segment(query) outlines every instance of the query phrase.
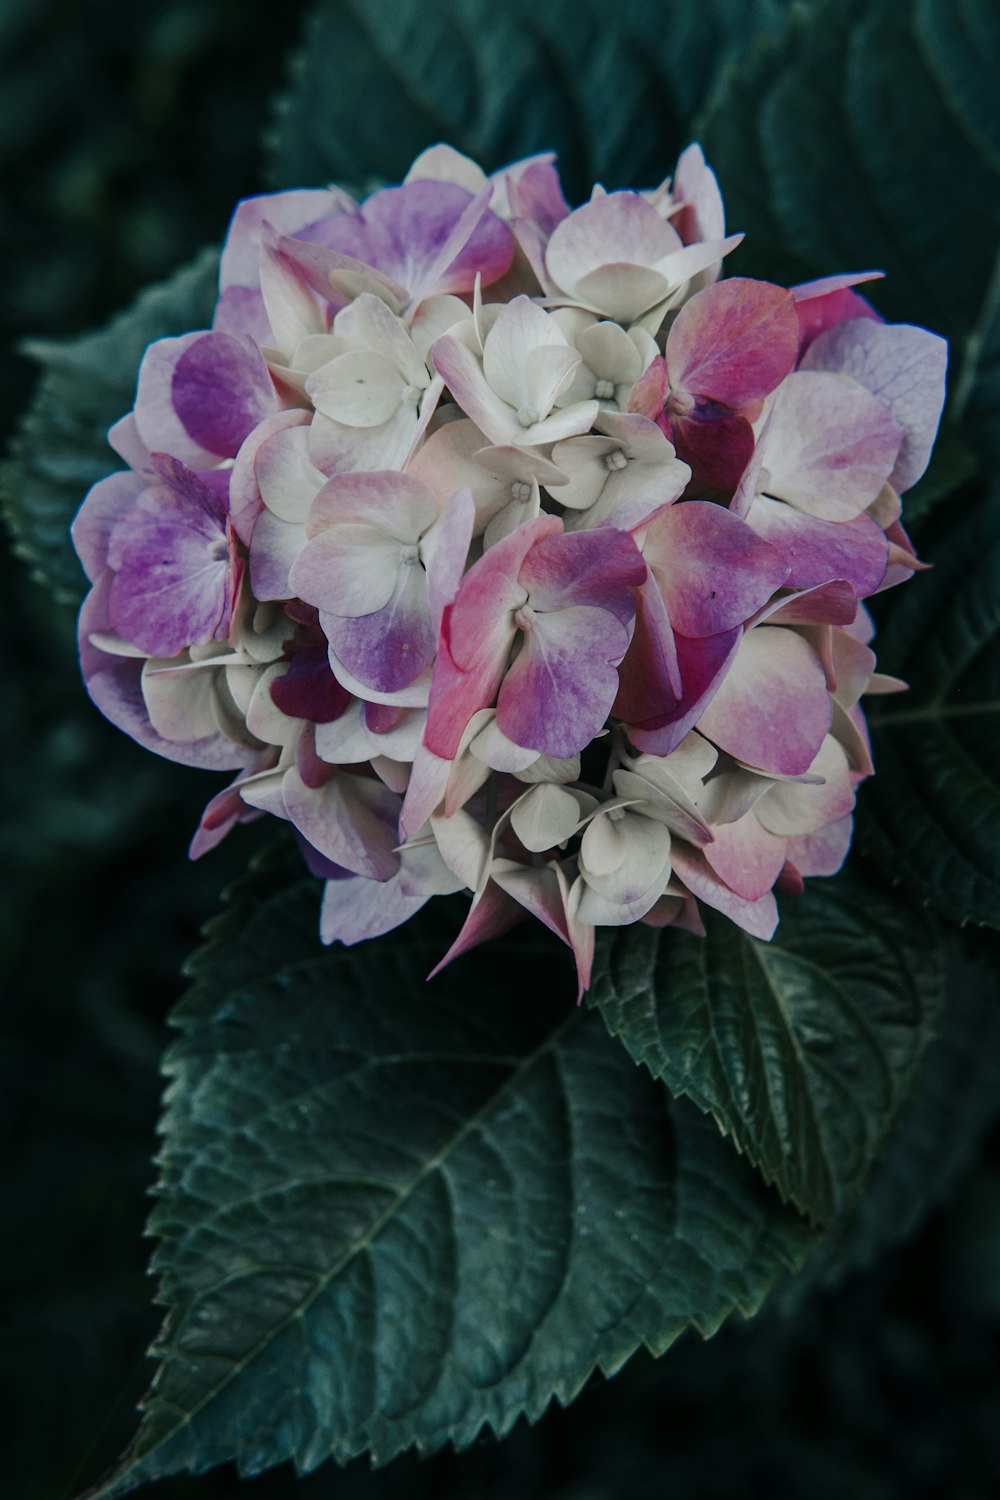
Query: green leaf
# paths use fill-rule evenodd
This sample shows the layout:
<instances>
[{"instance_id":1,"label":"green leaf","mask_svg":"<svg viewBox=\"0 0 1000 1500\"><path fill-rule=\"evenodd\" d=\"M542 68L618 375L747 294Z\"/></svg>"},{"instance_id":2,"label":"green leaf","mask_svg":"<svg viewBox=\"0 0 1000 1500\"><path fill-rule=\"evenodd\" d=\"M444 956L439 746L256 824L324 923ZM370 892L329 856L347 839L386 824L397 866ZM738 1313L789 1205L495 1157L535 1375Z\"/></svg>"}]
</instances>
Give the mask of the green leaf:
<instances>
[{"instance_id":1,"label":"green leaf","mask_svg":"<svg viewBox=\"0 0 1000 1500\"><path fill-rule=\"evenodd\" d=\"M912 909L861 880L841 876L835 882L811 881L805 898L783 901L779 928L770 944L751 938L727 920L709 912L707 940L638 927L621 930L604 947L591 993L610 1030L674 1095L686 1096L713 1118L783 1195L819 1223L832 1224L857 1202L907 1096L942 993L943 981L933 925L917 919Z\"/></svg>"},{"instance_id":2,"label":"green leaf","mask_svg":"<svg viewBox=\"0 0 1000 1500\"><path fill-rule=\"evenodd\" d=\"M934 570L913 580L894 607L878 639L880 668L910 682L909 694L874 700L870 718L877 775L861 790L859 833L862 847L878 860L887 876L919 900L931 904L953 921L1000 926L1000 523L1000 499L985 504L934 553Z\"/></svg>"},{"instance_id":3,"label":"green leaf","mask_svg":"<svg viewBox=\"0 0 1000 1500\"><path fill-rule=\"evenodd\" d=\"M367 1450L381 1463L404 1449L469 1444L487 1424L498 1434L576 1395L594 1369L615 1372L641 1344L659 1354L690 1324L708 1335L735 1309L752 1314L786 1266L800 1263L810 1234L691 1104L675 1102L610 1039L598 1016L576 1008L563 951L508 939L477 966L468 960L428 986L422 979L447 940L440 916L421 916L390 942L323 953L315 939L316 883L288 884L263 870L251 876L194 965L197 984L173 1017L182 1034L169 1053L160 1199L151 1222L167 1320L156 1352L161 1362L134 1447L96 1494L118 1495L152 1478L233 1460L246 1475L291 1458L302 1471Z\"/></svg>"},{"instance_id":4,"label":"green leaf","mask_svg":"<svg viewBox=\"0 0 1000 1500\"><path fill-rule=\"evenodd\" d=\"M139 363L147 345L155 339L209 325L216 294L218 256L208 251L163 284L150 288L103 330L64 341L31 342L25 348L41 365L41 378L0 477L3 509L14 534L17 551L31 565L35 577L62 603L78 603L85 590L85 578L71 546L68 527L91 485L123 465L106 442L107 429L132 407Z\"/></svg>"},{"instance_id":5,"label":"green leaf","mask_svg":"<svg viewBox=\"0 0 1000 1500\"><path fill-rule=\"evenodd\" d=\"M812 261L818 272L881 267L888 278L871 289L872 298L888 317L931 326L953 340L960 355L983 307L1000 229L1000 157L995 149L1000 113L990 52L996 45L996 7L988 0L824 0L808 9L794 9L781 35L738 70L732 69L698 124L698 133L720 177L730 222Z\"/></svg>"},{"instance_id":6,"label":"green leaf","mask_svg":"<svg viewBox=\"0 0 1000 1500\"><path fill-rule=\"evenodd\" d=\"M514 0L502 7L489 0L445 0L431 7L416 0L324 0L314 10L304 47L295 64L289 94L280 104L270 146L270 178L278 185L317 183L331 178L354 184L399 179L421 148L442 140L471 155L489 170L537 150L557 150L566 184L574 196L587 195L595 179L612 186L653 184L665 176L688 137L690 116L709 95L724 63L740 54L755 34L777 30L790 0L676 0L668 7L656 0L623 0L611 10L596 0Z\"/></svg>"},{"instance_id":7,"label":"green leaf","mask_svg":"<svg viewBox=\"0 0 1000 1500\"><path fill-rule=\"evenodd\" d=\"M998 257L995 273L987 293L982 311L969 341L967 358L954 403L958 415L965 425L986 471L994 471L1000 462L1000 257Z\"/></svg>"},{"instance_id":8,"label":"green leaf","mask_svg":"<svg viewBox=\"0 0 1000 1500\"><path fill-rule=\"evenodd\" d=\"M796 1304L815 1286L836 1284L848 1273L869 1269L887 1250L909 1241L932 1211L946 1201L989 1126L1000 1115L1000 1007L996 1006L997 971L987 954L969 950L968 937L952 930L946 948L948 999L922 1060L916 1090L857 1210L842 1230L811 1256L804 1275L789 1283L790 1296Z\"/></svg>"}]
</instances>

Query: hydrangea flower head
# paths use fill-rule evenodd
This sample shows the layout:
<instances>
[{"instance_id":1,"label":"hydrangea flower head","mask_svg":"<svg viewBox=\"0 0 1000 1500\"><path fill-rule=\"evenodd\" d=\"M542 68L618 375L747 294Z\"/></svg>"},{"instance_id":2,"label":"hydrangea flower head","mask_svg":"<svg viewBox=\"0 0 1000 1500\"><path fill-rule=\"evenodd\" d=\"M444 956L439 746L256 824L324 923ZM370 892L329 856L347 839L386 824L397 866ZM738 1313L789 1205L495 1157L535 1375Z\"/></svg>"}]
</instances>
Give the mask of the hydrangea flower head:
<instances>
[{"instance_id":1,"label":"hydrangea flower head","mask_svg":"<svg viewBox=\"0 0 1000 1500\"><path fill-rule=\"evenodd\" d=\"M901 495L925 471L943 404L946 345L925 329L885 324L857 289L873 273L847 274L789 289L723 272L740 235L727 235L719 186L697 145L684 152L671 179L649 190L604 192L571 209L551 157L533 157L492 176L443 145L421 155L403 183L358 203L335 188L264 195L238 205L225 243L214 327L153 343L140 366L135 408L109 435L126 468L93 486L72 528L92 588L80 614L80 660L92 699L113 722L160 755L236 775L208 804L191 853L210 850L236 823L269 814L292 824L309 868L326 882L320 935L349 944L393 930L435 895L467 891L469 914L445 960L534 916L573 950L581 992L589 981L596 928L640 922L701 932L701 903L765 940L778 922L774 893L837 870L848 852L856 787L873 769L861 698L904 686L877 673L865 599L921 567L901 524Z\"/></svg>"}]
</instances>

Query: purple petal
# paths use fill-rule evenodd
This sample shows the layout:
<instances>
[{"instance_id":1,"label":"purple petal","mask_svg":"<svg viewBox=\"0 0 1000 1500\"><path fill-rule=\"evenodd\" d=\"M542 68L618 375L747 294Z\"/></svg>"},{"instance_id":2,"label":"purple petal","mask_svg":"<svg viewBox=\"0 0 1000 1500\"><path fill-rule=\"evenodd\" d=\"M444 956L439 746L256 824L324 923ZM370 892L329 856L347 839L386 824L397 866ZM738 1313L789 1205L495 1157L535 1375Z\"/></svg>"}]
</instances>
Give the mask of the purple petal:
<instances>
[{"instance_id":1,"label":"purple petal","mask_svg":"<svg viewBox=\"0 0 1000 1500\"><path fill-rule=\"evenodd\" d=\"M322 623L332 648L351 674L363 684L380 692L394 692L412 683L430 664L434 656L436 636L431 624L426 573L415 561L401 566L393 594L383 608L356 619L324 613Z\"/></svg>"},{"instance_id":2,"label":"purple petal","mask_svg":"<svg viewBox=\"0 0 1000 1500\"><path fill-rule=\"evenodd\" d=\"M754 611L762 606L785 580L790 569L778 550L757 538L749 526L720 506L705 502L689 501L662 510L646 528L642 552L660 584L672 626L685 637L701 637L721 634L744 622Z\"/></svg>"},{"instance_id":3,"label":"purple petal","mask_svg":"<svg viewBox=\"0 0 1000 1500\"><path fill-rule=\"evenodd\" d=\"M359 776L340 770L330 776L318 787L309 786L295 768L285 774L282 790L288 816L303 835L322 855L344 868L374 880L388 880L399 870L399 856L394 851L398 838L398 819L400 799L377 779Z\"/></svg>"},{"instance_id":4,"label":"purple petal","mask_svg":"<svg viewBox=\"0 0 1000 1500\"><path fill-rule=\"evenodd\" d=\"M171 383L171 399L177 416L190 438L210 454L222 457L234 457L242 443L256 425L274 412L276 405L274 389L264 360L255 344L249 339L239 339L228 333L213 332L205 334L181 351L174 367Z\"/></svg>"},{"instance_id":5,"label":"purple petal","mask_svg":"<svg viewBox=\"0 0 1000 1500\"><path fill-rule=\"evenodd\" d=\"M693 475L699 484L728 491L736 488L752 457L754 448L753 428L746 418L712 402L699 399L691 413L670 416L671 434L678 456L690 466Z\"/></svg>"},{"instance_id":6,"label":"purple petal","mask_svg":"<svg viewBox=\"0 0 1000 1500\"><path fill-rule=\"evenodd\" d=\"M212 331L252 339L257 345L266 346L271 344L274 337L261 292L255 288L233 285L222 292L216 304L212 322Z\"/></svg>"},{"instance_id":7,"label":"purple petal","mask_svg":"<svg viewBox=\"0 0 1000 1500\"><path fill-rule=\"evenodd\" d=\"M188 646L227 636L232 606L234 565L226 535L225 510L217 498L191 471L175 461L161 458L162 482L153 481L115 528L110 538L109 559L115 572L109 595L109 615L116 632L152 656L172 657Z\"/></svg>"},{"instance_id":8,"label":"purple petal","mask_svg":"<svg viewBox=\"0 0 1000 1500\"><path fill-rule=\"evenodd\" d=\"M837 579L850 581L860 599L873 594L884 580L890 546L880 527L869 516L861 515L849 521L831 522L808 515L778 501L758 495L747 517L748 524L784 555L791 569L785 585L790 588L808 588Z\"/></svg>"},{"instance_id":9,"label":"purple petal","mask_svg":"<svg viewBox=\"0 0 1000 1500\"><path fill-rule=\"evenodd\" d=\"M525 602L526 588L519 582L519 572L530 549L548 538L562 533L562 523L555 517L541 516L519 528L487 551L465 576L450 612L449 636L456 666L465 670L474 669L482 658L493 655L501 638L509 644L514 628L509 619L510 613Z\"/></svg>"},{"instance_id":10,"label":"purple petal","mask_svg":"<svg viewBox=\"0 0 1000 1500\"><path fill-rule=\"evenodd\" d=\"M289 579L289 572L301 554L306 543L306 526L282 521L264 509L257 518L250 547L249 562L250 581L254 596L260 601L289 600L295 593Z\"/></svg>"},{"instance_id":11,"label":"purple petal","mask_svg":"<svg viewBox=\"0 0 1000 1500\"><path fill-rule=\"evenodd\" d=\"M94 583L108 566L108 552L110 536L116 525L128 512L149 483L148 477L128 471L113 474L95 484L88 493L72 524L71 533L73 544L89 580Z\"/></svg>"},{"instance_id":12,"label":"purple petal","mask_svg":"<svg viewBox=\"0 0 1000 1500\"><path fill-rule=\"evenodd\" d=\"M784 775L800 775L809 769L830 727L832 711L825 676L819 657L802 637L783 627L761 626L746 633L735 660L697 723L700 732L718 746L750 766Z\"/></svg>"},{"instance_id":13,"label":"purple petal","mask_svg":"<svg viewBox=\"0 0 1000 1500\"><path fill-rule=\"evenodd\" d=\"M946 340L921 328L908 325L887 325L857 318L826 330L810 347L801 365L804 370L827 370L851 376L887 405L904 435L898 458L889 481L898 492L906 492L921 476L927 467L944 403L948 350Z\"/></svg>"},{"instance_id":14,"label":"purple petal","mask_svg":"<svg viewBox=\"0 0 1000 1500\"><path fill-rule=\"evenodd\" d=\"M79 617L79 648L82 673L90 698L109 721L145 748L175 762L211 770L235 770L256 764L257 753L226 738L221 732L187 743L169 741L156 732L151 725L142 690L143 660L110 655L92 643L90 636L106 633L111 625L108 609L108 595L112 575L104 574L87 596Z\"/></svg>"},{"instance_id":15,"label":"purple petal","mask_svg":"<svg viewBox=\"0 0 1000 1500\"><path fill-rule=\"evenodd\" d=\"M581 751L603 727L614 702L618 687L617 665L628 647L628 630L607 610L586 606L575 606L535 615L520 652L503 681L497 701L497 723L502 732L515 743L564 759Z\"/></svg>"},{"instance_id":16,"label":"purple petal","mask_svg":"<svg viewBox=\"0 0 1000 1500\"><path fill-rule=\"evenodd\" d=\"M675 636L661 593L651 572L638 592L635 626L629 648L619 670L619 689L613 709L616 716L627 723L639 723L672 715L681 697L682 687Z\"/></svg>"}]
</instances>

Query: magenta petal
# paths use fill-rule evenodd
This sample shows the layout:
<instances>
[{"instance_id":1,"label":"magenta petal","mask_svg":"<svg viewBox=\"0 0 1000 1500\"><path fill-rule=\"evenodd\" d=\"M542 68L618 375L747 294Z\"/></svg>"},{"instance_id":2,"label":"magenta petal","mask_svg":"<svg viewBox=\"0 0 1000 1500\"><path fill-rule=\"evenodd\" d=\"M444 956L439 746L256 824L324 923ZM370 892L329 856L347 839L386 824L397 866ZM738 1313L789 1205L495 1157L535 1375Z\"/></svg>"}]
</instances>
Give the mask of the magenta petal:
<instances>
[{"instance_id":1,"label":"magenta petal","mask_svg":"<svg viewBox=\"0 0 1000 1500\"><path fill-rule=\"evenodd\" d=\"M619 689L613 708L614 715L627 723L638 723L672 715L683 693L675 636L660 590L652 574L648 573L638 593L635 627L628 650L619 670Z\"/></svg>"},{"instance_id":2,"label":"magenta petal","mask_svg":"<svg viewBox=\"0 0 1000 1500\"><path fill-rule=\"evenodd\" d=\"M715 636L741 623L766 602L787 577L789 569L780 552L756 536L749 526L725 509L706 502L691 501L662 510L647 527L642 551L661 588L672 625L685 637Z\"/></svg>"},{"instance_id":3,"label":"magenta petal","mask_svg":"<svg viewBox=\"0 0 1000 1500\"><path fill-rule=\"evenodd\" d=\"M578 605L585 605L609 611L624 625L630 621L635 611L635 597L630 590L646 582L646 566L631 536L613 528L542 537L526 555L518 575L518 581L527 588L532 608L550 612Z\"/></svg>"},{"instance_id":4,"label":"magenta petal","mask_svg":"<svg viewBox=\"0 0 1000 1500\"><path fill-rule=\"evenodd\" d=\"M149 483L148 477L128 471L113 474L95 484L88 493L72 524L71 533L73 544L89 580L94 583L108 566L108 552L110 536L116 525L130 509Z\"/></svg>"},{"instance_id":5,"label":"magenta petal","mask_svg":"<svg viewBox=\"0 0 1000 1500\"><path fill-rule=\"evenodd\" d=\"M881 322L881 317L866 299L852 288L856 283L877 278L881 273L860 273L856 276L832 276L791 288L795 297L800 330L799 353L800 361L817 336L836 324L858 318Z\"/></svg>"},{"instance_id":6,"label":"magenta petal","mask_svg":"<svg viewBox=\"0 0 1000 1500\"><path fill-rule=\"evenodd\" d=\"M733 276L699 292L681 308L667 339L666 358L672 387L736 408L754 403L770 393L794 367L798 344L798 320L791 292L769 283Z\"/></svg>"},{"instance_id":7,"label":"magenta petal","mask_svg":"<svg viewBox=\"0 0 1000 1500\"><path fill-rule=\"evenodd\" d=\"M948 348L944 339L924 329L907 325L888 325L855 318L825 331L810 347L802 363L805 370L826 370L851 376L887 405L904 435L898 458L889 481L900 494L915 484L927 467L944 403Z\"/></svg>"},{"instance_id":8,"label":"magenta petal","mask_svg":"<svg viewBox=\"0 0 1000 1500\"><path fill-rule=\"evenodd\" d=\"M683 687L682 700L668 713L649 718L644 722L631 721L628 735L637 749L664 756L676 749L700 716L723 680L737 651L743 633L742 626L716 636L693 639L675 636L678 663Z\"/></svg>"},{"instance_id":9,"label":"magenta petal","mask_svg":"<svg viewBox=\"0 0 1000 1500\"><path fill-rule=\"evenodd\" d=\"M585 606L577 606L535 615L520 652L503 681L497 701L497 724L505 735L519 745L564 759L580 752L603 727L614 702L618 687L617 665L628 647L628 631L609 611Z\"/></svg>"},{"instance_id":10,"label":"magenta petal","mask_svg":"<svg viewBox=\"0 0 1000 1500\"><path fill-rule=\"evenodd\" d=\"M455 493L445 507L439 520L424 537L421 549L427 572L428 596L431 624L435 637L439 631L444 608L452 603L465 571L475 523L475 507L470 490L463 487Z\"/></svg>"},{"instance_id":11,"label":"magenta petal","mask_svg":"<svg viewBox=\"0 0 1000 1500\"><path fill-rule=\"evenodd\" d=\"M426 573L417 562L402 565L392 595L387 603L375 612L355 618L323 613L321 622L333 650L349 672L363 684L379 692L395 692L409 685L428 667L434 657L436 634L431 624Z\"/></svg>"},{"instance_id":12,"label":"magenta petal","mask_svg":"<svg viewBox=\"0 0 1000 1500\"><path fill-rule=\"evenodd\" d=\"M193 342L181 352L174 368L171 384L171 397L177 417L192 440L211 454L221 457L234 457L244 440L256 425L275 411L276 399L269 373L259 350L252 341L221 332L210 332Z\"/></svg>"},{"instance_id":13,"label":"magenta petal","mask_svg":"<svg viewBox=\"0 0 1000 1500\"><path fill-rule=\"evenodd\" d=\"M785 585L790 588L808 588L837 579L850 581L860 599L875 593L884 579L889 553L889 544L880 527L869 516L861 515L848 521L831 522L808 515L778 501L758 495L747 517L748 524L784 555L791 569Z\"/></svg>"},{"instance_id":14,"label":"magenta petal","mask_svg":"<svg viewBox=\"0 0 1000 1500\"><path fill-rule=\"evenodd\" d=\"M333 676L325 647L320 646L301 648L292 656L287 673L271 681L270 690L272 701L286 716L303 719L315 723L330 723L342 716L353 697Z\"/></svg>"},{"instance_id":15,"label":"magenta petal","mask_svg":"<svg viewBox=\"0 0 1000 1500\"><path fill-rule=\"evenodd\" d=\"M232 561L226 534L225 508L211 490L183 465L160 456L161 480L152 482L110 534L109 557L115 572L109 595L109 617L118 634L152 656L173 657L189 645L200 644L228 635L232 588Z\"/></svg>"},{"instance_id":16,"label":"magenta petal","mask_svg":"<svg viewBox=\"0 0 1000 1500\"><path fill-rule=\"evenodd\" d=\"M516 632L512 623L483 638L483 648L469 670L464 670L455 662L452 652L455 605L446 607L442 618L441 631L431 683L424 745L437 757L449 762L455 757L464 731L475 712L492 705L502 678L508 654Z\"/></svg>"},{"instance_id":17,"label":"magenta petal","mask_svg":"<svg viewBox=\"0 0 1000 1500\"><path fill-rule=\"evenodd\" d=\"M823 667L815 652L802 637L783 627L763 626L747 631L735 660L698 722L699 731L719 747L753 767L783 775L798 775L807 772L830 727L832 710Z\"/></svg>"},{"instance_id":18,"label":"magenta petal","mask_svg":"<svg viewBox=\"0 0 1000 1500\"><path fill-rule=\"evenodd\" d=\"M672 437L678 456L691 467L693 476L698 483L726 491L735 490L752 458L754 449L754 435L751 423L742 416L714 403L701 401L690 413L672 416L670 424Z\"/></svg>"},{"instance_id":19,"label":"magenta petal","mask_svg":"<svg viewBox=\"0 0 1000 1500\"><path fill-rule=\"evenodd\" d=\"M848 625L854 623L858 610L858 600L852 585L847 580L832 580L827 583L796 593L784 595L772 602L757 614L751 623L758 624L767 621L789 625Z\"/></svg>"}]
</instances>

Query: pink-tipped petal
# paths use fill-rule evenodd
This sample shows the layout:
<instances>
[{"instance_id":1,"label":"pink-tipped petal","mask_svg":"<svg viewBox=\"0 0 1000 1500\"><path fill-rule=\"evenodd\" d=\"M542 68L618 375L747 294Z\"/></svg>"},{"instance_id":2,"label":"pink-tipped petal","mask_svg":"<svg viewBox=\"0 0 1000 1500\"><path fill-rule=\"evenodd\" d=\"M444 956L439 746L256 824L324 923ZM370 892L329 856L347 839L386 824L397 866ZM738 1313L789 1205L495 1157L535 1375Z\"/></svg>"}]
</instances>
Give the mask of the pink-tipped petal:
<instances>
[{"instance_id":1,"label":"pink-tipped petal","mask_svg":"<svg viewBox=\"0 0 1000 1500\"><path fill-rule=\"evenodd\" d=\"M548 755L566 758L578 753L599 733L613 705L618 687L617 666L628 646L628 631L608 610L575 606L535 615L518 656L504 678L497 701L497 725L510 740Z\"/></svg>"},{"instance_id":2,"label":"pink-tipped petal","mask_svg":"<svg viewBox=\"0 0 1000 1500\"><path fill-rule=\"evenodd\" d=\"M660 586L671 623L680 634L690 637L717 635L740 624L765 603L786 578L789 570L780 552L756 536L748 525L722 507L704 502L691 501L662 510L647 526L642 551Z\"/></svg>"},{"instance_id":3,"label":"pink-tipped petal","mask_svg":"<svg viewBox=\"0 0 1000 1500\"><path fill-rule=\"evenodd\" d=\"M769 283L733 277L702 290L683 306L668 335L666 358L672 387L736 408L756 402L774 390L794 366L798 342L798 320L792 293Z\"/></svg>"},{"instance_id":4,"label":"pink-tipped petal","mask_svg":"<svg viewBox=\"0 0 1000 1500\"><path fill-rule=\"evenodd\" d=\"M763 625L746 633L733 665L699 719L699 730L711 741L746 764L783 775L798 775L808 770L830 726L831 706L821 662L806 641L789 629Z\"/></svg>"}]
</instances>

